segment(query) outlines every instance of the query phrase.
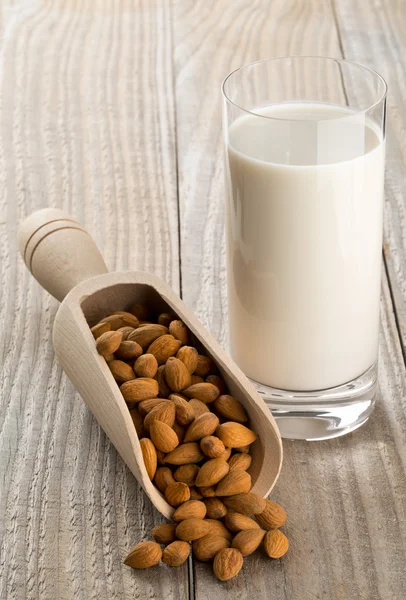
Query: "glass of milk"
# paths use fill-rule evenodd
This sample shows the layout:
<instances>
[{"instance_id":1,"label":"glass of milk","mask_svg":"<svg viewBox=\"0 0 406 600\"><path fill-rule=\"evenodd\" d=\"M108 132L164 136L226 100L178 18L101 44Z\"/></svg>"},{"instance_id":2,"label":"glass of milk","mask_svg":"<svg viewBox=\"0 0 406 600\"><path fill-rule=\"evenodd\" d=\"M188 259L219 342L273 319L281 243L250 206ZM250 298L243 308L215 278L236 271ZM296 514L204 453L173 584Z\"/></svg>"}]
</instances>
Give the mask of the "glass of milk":
<instances>
[{"instance_id":1,"label":"glass of milk","mask_svg":"<svg viewBox=\"0 0 406 600\"><path fill-rule=\"evenodd\" d=\"M261 61L238 69L229 75L223 83L225 148L227 258L230 349L233 359L254 383L276 418L283 437L297 439L324 439L345 434L363 424L372 412L376 394L380 293L385 142L386 83L377 73L358 64L331 58L309 57L288 57Z\"/></svg>"}]
</instances>

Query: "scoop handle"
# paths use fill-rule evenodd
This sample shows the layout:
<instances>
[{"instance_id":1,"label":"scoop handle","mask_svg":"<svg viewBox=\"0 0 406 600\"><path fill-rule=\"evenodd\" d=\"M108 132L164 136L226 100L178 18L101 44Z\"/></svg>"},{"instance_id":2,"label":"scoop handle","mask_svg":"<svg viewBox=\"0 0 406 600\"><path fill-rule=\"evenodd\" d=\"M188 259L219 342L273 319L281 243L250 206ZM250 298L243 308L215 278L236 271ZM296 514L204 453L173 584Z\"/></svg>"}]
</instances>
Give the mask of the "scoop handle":
<instances>
[{"instance_id":1,"label":"scoop handle","mask_svg":"<svg viewBox=\"0 0 406 600\"><path fill-rule=\"evenodd\" d=\"M58 300L62 301L69 291L81 282L93 277L108 272L102 256L93 239L83 226L69 215L58 209L46 208L33 213L21 224L19 232L19 249L25 263L32 274L43 287Z\"/></svg>"}]
</instances>

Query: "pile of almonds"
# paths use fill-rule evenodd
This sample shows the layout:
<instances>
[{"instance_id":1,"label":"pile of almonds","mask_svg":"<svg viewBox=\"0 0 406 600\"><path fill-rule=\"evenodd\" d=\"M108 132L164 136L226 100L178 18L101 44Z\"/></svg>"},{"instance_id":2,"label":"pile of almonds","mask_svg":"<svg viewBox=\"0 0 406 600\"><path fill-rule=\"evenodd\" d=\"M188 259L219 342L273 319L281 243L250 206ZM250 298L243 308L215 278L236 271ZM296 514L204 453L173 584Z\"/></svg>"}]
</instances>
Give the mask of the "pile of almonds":
<instances>
[{"instance_id":1,"label":"pile of almonds","mask_svg":"<svg viewBox=\"0 0 406 600\"><path fill-rule=\"evenodd\" d=\"M117 312L105 318L92 328L97 350L105 359L127 403L139 439L147 473L169 504L174 506L173 523L156 525L151 532L155 540L140 542L128 554L124 563L134 568L148 568L162 561L171 566L179 566L186 561L191 551L199 561L212 561L216 578L224 581L232 578L241 570L244 556L251 554L261 545L270 558L280 558L288 550L288 538L278 529L286 522L286 513L280 505L251 492L251 478L248 470L251 463L250 446L256 439L256 433L248 427L248 415L238 400L231 396L212 359L202 354L193 346L190 332L184 323L169 313L161 313L153 323L146 307L136 303L126 312Z\"/></svg>"}]
</instances>

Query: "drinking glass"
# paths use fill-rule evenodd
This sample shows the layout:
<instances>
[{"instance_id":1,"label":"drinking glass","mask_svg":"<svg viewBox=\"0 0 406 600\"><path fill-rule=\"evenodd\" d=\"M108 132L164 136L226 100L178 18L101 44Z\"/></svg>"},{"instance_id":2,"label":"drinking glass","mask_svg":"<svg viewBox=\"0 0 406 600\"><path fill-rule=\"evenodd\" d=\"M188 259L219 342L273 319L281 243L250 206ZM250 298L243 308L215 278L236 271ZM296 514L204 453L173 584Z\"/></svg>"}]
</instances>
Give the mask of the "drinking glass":
<instances>
[{"instance_id":1,"label":"drinking glass","mask_svg":"<svg viewBox=\"0 0 406 600\"><path fill-rule=\"evenodd\" d=\"M342 435L362 425L372 412L376 396L382 237L383 188L384 184L386 84L382 77L370 69L349 61L318 57L286 57L261 61L240 68L230 74L223 82L225 151L227 264L230 347L232 358L253 382L276 418L283 437L297 439L324 439Z\"/></svg>"}]
</instances>

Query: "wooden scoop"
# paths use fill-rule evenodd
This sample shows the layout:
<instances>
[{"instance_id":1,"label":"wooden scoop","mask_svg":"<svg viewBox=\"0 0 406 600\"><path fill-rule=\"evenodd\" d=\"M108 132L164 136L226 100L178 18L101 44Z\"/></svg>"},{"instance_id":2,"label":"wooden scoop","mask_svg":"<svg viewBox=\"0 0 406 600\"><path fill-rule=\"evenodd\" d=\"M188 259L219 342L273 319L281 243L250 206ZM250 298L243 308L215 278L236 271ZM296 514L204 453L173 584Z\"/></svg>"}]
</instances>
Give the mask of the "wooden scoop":
<instances>
[{"instance_id":1,"label":"wooden scoop","mask_svg":"<svg viewBox=\"0 0 406 600\"><path fill-rule=\"evenodd\" d=\"M53 340L55 352L65 371L112 442L157 509L168 519L174 511L150 480L145 469L139 442L127 405L104 359L96 352L95 343L90 327L112 312L126 309L135 302L144 303L155 312L173 312L188 326L193 335L193 343L215 361L230 391L245 407L249 415L252 428L258 433L258 440L253 444L251 473L254 492L266 497L275 483L280 471L282 460L282 447L280 435L272 415L249 381L176 294L160 278L140 272L122 272L108 273L103 258L91 237L81 225L68 215L57 209L45 209L34 213L25 220L20 229L19 240L20 251L28 268L41 285L62 303L55 318L53 333Z\"/></svg>"}]
</instances>

